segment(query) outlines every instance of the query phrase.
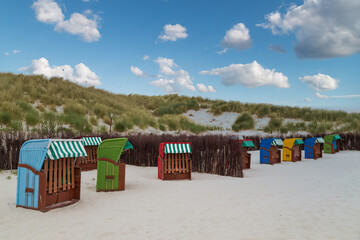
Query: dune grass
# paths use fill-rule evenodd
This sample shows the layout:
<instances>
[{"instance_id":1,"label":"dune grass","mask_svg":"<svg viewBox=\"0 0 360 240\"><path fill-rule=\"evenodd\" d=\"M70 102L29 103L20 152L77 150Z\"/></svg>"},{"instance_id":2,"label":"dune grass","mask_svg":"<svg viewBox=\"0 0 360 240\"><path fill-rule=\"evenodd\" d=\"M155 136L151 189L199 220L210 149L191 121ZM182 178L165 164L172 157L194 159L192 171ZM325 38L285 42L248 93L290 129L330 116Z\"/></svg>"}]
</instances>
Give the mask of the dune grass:
<instances>
[{"instance_id":1,"label":"dune grass","mask_svg":"<svg viewBox=\"0 0 360 240\"><path fill-rule=\"evenodd\" d=\"M360 113L347 113L343 111L338 111L260 104L243 103L234 101L210 100L205 98L180 96L176 94L157 96L148 96L133 94L128 95L116 94L92 87L84 87L60 78L54 78L48 79L42 76L5 73L0 73L0 128L9 131L19 131L24 130L45 133L54 133L60 131L70 131L83 133L98 132L106 132L111 121L110 114L114 114L112 121L114 131L122 132L137 127L144 129L151 127L156 129L177 131L184 130L196 133L212 130L219 130L219 128L196 124L182 115L189 110L198 110L202 108L209 108L209 111L216 115L226 112L242 113L243 119L238 119L232 127L236 131L255 128L252 117L255 113L257 117L270 117L271 119L265 130L270 132L279 131L283 133L298 131L321 132L329 129L341 132L360 131ZM283 124L282 119L286 118L299 119L301 123L291 123Z\"/></svg>"}]
</instances>

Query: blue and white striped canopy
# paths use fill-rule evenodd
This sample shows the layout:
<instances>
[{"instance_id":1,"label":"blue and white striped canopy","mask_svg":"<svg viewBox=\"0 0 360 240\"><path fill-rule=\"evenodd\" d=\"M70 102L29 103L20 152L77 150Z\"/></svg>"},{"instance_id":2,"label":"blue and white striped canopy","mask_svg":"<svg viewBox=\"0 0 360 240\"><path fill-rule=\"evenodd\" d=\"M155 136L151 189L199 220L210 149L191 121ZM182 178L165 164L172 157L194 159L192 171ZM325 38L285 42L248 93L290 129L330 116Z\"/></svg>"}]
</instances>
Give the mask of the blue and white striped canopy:
<instances>
[{"instance_id":1,"label":"blue and white striped canopy","mask_svg":"<svg viewBox=\"0 0 360 240\"><path fill-rule=\"evenodd\" d=\"M84 157L88 156L82 144L82 140L55 139L51 139L49 143L48 149L46 155L49 159L55 160L60 158L73 157Z\"/></svg>"},{"instance_id":2,"label":"blue and white striped canopy","mask_svg":"<svg viewBox=\"0 0 360 240\"><path fill-rule=\"evenodd\" d=\"M82 141L84 146L89 146L100 145L100 144L102 141L101 137L82 137Z\"/></svg>"},{"instance_id":3,"label":"blue and white striped canopy","mask_svg":"<svg viewBox=\"0 0 360 240\"><path fill-rule=\"evenodd\" d=\"M190 144L180 143L178 144L165 144L164 150L165 154L174 153L191 153L191 146Z\"/></svg>"}]
</instances>

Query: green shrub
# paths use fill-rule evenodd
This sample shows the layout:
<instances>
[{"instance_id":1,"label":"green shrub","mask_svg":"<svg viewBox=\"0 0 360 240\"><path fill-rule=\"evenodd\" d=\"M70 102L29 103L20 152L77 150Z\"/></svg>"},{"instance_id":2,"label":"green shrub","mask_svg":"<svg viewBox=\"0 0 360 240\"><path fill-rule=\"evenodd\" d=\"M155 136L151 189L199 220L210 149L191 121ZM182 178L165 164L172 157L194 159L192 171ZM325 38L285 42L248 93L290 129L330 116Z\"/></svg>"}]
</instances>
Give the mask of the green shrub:
<instances>
[{"instance_id":1,"label":"green shrub","mask_svg":"<svg viewBox=\"0 0 360 240\"><path fill-rule=\"evenodd\" d=\"M34 108L29 103L25 102L16 102L16 105L20 107L22 110L26 112L34 110Z\"/></svg>"},{"instance_id":2,"label":"green shrub","mask_svg":"<svg viewBox=\"0 0 360 240\"><path fill-rule=\"evenodd\" d=\"M38 124L40 120L39 117L39 115L37 111L30 111L25 115L25 119L28 126L34 126Z\"/></svg>"},{"instance_id":3,"label":"green shrub","mask_svg":"<svg viewBox=\"0 0 360 240\"><path fill-rule=\"evenodd\" d=\"M68 103L70 104L66 104L63 109L64 113L67 114L75 113L79 115L85 115L87 112L87 108L82 105L78 103Z\"/></svg>"},{"instance_id":4,"label":"green shrub","mask_svg":"<svg viewBox=\"0 0 360 240\"><path fill-rule=\"evenodd\" d=\"M284 134L288 133L288 129L285 127L280 127L280 133Z\"/></svg>"},{"instance_id":5,"label":"green shrub","mask_svg":"<svg viewBox=\"0 0 360 240\"><path fill-rule=\"evenodd\" d=\"M269 122L265 128L266 133L267 132L280 131L280 129L282 125L282 119L278 118L277 118L275 114L273 114L272 113L271 118Z\"/></svg>"},{"instance_id":6,"label":"green shrub","mask_svg":"<svg viewBox=\"0 0 360 240\"><path fill-rule=\"evenodd\" d=\"M246 113L241 114L236 120L232 126L232 129L235 131L246 130L255 128L254 127L254 121L252 117L249 113L245 112Z\"/></svg>"},{"instance_id":7,"label":"green shrub","mask_svg":"<svg viewBox=\"0 0 360 240\"><path fill-rule=\"evenodd\" d=\"M257 117L262 118L268 116L270 113L270 109L268 105L265 105L261 104L256 113L257 115Z\"/></svg>"},{"instance_id":8,"label":"green shrub","mask_svg":"<svg viewBox=\"0 0 360 240\"><path fill-rule=\"evenodd\" d=\"M116 122L114 126L114 131L123 132L126 130L126 126L125 123L121 122Z\"/></svg>"},{"instance_id":9,"label":"green shrub","mask_svg":"<svg viewBox=\"0 0 360 240\"><path fill-rule=\"evenodd\" d=\"M88 132L91 127L86 117L73 112L72 113L62 114L60 117L60 118L64 123L68 124L72 127L81 132Z\"/></svg>"},{"instance_id":10,"label":"green shrub","mask_svg":"<svg viewBox=\"0 0 360 240\"><path fill-rule=\"evenodd\" d=\"M166 131L166 126L163 124L159 124L159 129L162 131Z\"/></svg>"},{"instance_id":11,"label":"green shrub","mask_svg":"<svg viewBox=\"0 0 360 240\"><path fill-rule=\"evenodd\" d=\"M11 116L9 112L8 114L8 112L4 110L0 112L0 123L4 125L6 125L10 124L11 120Z\"/></svg>"},{"instance_id":12,"label":"green shrub","mask_svg":"<svg viewBox=\"0 0 360 240\"><path fill-rule=\"evenodd\" d=\"M9 129L12 131L22 131L23 129L23 125L21 120L15 120L11 121L11 122L9 126Z\"/></svg>"}]
</instances>

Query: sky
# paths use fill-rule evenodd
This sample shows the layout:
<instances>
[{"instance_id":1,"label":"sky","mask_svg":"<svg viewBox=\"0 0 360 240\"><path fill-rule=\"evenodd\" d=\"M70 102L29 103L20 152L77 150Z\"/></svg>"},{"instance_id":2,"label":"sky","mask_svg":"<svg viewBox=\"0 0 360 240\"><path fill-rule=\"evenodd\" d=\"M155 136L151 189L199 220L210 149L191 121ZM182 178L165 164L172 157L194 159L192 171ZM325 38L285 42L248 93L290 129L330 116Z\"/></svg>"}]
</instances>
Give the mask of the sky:
<instances>
[{"instance_id":1,"label":"sky","mask_svg":"<svg viewBox=\"0 0 360 240\"><path fill-rule=\"evenodd\" d=\"M312 0L300 1L270 0L266 1L254 0L239 1L235 0L99 0L1 0L0 5L0 72L7 72L44 75L49 78L58 76L84 86L92 86L119 94L161 95L175 93L182 95L235 101L340 110L360 113L360 0Z\"/></svg>"}]
</instances>

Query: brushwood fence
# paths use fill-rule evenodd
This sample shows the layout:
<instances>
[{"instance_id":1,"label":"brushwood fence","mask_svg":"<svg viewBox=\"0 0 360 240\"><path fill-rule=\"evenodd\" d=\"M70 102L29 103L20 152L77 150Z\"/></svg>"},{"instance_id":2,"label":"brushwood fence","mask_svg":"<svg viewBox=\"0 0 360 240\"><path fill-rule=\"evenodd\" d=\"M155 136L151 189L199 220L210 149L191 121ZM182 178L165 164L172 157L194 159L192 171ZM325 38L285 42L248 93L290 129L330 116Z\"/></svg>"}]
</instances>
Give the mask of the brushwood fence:
<instances>
[{"instance_id":1,"label":"brushwood fence","mask_svg":"<svg viewBox=\"0 0 360 240\"><path fill-rule=\"evenodd\" d=\"M95 135L100 136L104 139L119 137L127 137L134 147L134 149L123 154L122 159L128 164L140 166L157 166L158 147L161 142L172 142L188 141L192 142L192 170L196 172L216 174L226 176L243 177L242 168L242 161L238 147L231 142L231 136L217 135L168 135L170 134L156 135L151 134L149 135L140 134L132 135L123 135L119 133L112 134ZM49 136L32 133L24 133L20 132L14 133L8 133L0 132L0 169L16 169L18 162L20 149L23 143L30 139L57 138L72 138L76 136L70 132L63 133L53 136ZM340 135L342 139L340 145L340 150L360 150L360 134L356 133L346 133ZM257 136L250 136L245 138L253 140L255 147L254 151L259 149L260 142L263 137ZM313 135L273 135L272 137L286 138L291 137L299 137L305 139ZM315 136L325 136L320 134Z\"/></svg>"}]
</instances>

